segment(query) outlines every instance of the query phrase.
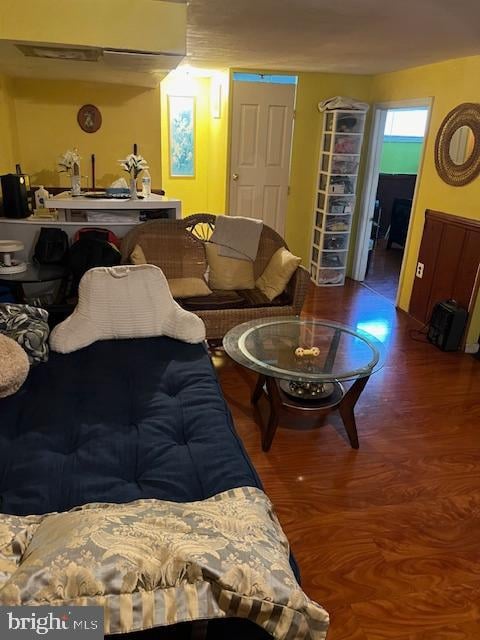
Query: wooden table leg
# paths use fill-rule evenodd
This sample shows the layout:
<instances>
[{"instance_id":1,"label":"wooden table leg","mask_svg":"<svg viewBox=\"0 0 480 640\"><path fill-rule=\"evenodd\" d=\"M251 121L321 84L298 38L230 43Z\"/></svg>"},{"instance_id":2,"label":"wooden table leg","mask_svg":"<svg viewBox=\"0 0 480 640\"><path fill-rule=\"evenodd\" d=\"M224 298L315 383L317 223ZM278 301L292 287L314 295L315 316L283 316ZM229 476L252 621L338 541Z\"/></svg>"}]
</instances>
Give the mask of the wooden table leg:
<instances>
[{"instance_id":1,"label":"wooden table leg","mask_svg":"<svg viewBox=\"0 0 480 640\"><path fill-rule=\"evenodd\" d=\"M354 413L354 408L360 395L369 379L369 376L358 378L346 393L339 405L339 412L343 422L352 448L357 449L359 448L359 444Z\"/></svg>"},{"instance_id":2,"label":"wooden table leg","mask_svg":"<svg viewBox=\"0 0 480 640\"><path fill-rule=\"evenodd\" d=\"M263 388L265 383L266 377L265 375L261 374L259 374L255 388L251 396L251 404L256 404L259 400L263 392Z\"/></svg>"},{"instance_id":3,"label":"wooden table leg","mask_svg":"<svg viewBox=\"0 0 480 640\"><path fill-rule=\"evenodd\" d=\"M266 377L266 381L267 393L270 406L270 416L267 425L262 427L262 451L269 451L270 448L277 429L282 403L277 386L277 383L275 379L270 377Z\"/></svg>"}]
</instances>

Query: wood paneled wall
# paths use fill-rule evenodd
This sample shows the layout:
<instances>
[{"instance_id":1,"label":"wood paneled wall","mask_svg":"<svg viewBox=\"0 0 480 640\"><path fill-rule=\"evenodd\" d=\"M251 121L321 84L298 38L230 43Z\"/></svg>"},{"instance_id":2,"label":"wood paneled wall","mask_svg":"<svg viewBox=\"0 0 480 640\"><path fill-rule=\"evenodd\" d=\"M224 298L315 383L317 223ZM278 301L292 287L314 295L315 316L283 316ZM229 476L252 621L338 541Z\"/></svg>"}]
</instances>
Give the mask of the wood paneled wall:
<instances>
[{"instance_id":1,"label":"wood paneled wall","mask_svg":"<svg viewBox=\"0 0 480 640\"><path fill-rule=\"evenodd\" d=\"M409 311L412 316L424 323L428 321L434 306L437 302L448 299L453 299L464 308L470 311L473 305L480 263L480 222L435 211L427 210L418 261L424 264L423 278L415 277Z\"/></svg>"}]
</instances>

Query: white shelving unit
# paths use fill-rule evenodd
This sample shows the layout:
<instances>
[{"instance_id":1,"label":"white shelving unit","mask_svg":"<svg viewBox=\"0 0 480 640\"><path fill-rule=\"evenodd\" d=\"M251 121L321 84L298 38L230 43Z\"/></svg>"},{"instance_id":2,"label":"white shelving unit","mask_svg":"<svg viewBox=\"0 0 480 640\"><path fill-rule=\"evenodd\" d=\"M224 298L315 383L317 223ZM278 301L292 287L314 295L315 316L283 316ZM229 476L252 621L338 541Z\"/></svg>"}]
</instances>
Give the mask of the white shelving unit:
<instances>
[{"instance_id":1,"label":"white shelving unit","mask_svg":"<svg viewBox=\"0 0 480 640\"><path fill-rule=\"evenodd\" d=\"M312 244L310 260L310 273L312 281L318 286L340 286L344 284L347 258L350 240L352 218L355 208L357 180L366 116L366 112L358 110L327 110L324 114L324 125L321 142L316 194L314 206L313 221Z\"/></svg>"}]
</instances>

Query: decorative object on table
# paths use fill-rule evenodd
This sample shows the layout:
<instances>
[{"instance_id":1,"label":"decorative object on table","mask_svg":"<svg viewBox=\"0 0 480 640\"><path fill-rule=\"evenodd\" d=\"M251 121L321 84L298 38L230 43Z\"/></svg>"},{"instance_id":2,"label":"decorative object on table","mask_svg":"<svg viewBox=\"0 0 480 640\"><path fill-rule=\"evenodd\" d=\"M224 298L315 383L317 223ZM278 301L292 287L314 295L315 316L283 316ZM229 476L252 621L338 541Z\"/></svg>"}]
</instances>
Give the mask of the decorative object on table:
<instances>
[{"instance_id":1,"label":"decorative object on table","mask_svg":"<svg viewBox=\"0 0 480 640\"><path fill-rule=\"evenodd\" d=\"M40 210L46 209L46 204L44 203L48 200L50 196L49 192L45 189L43 185L39 185L41 186L36 190L34 194L35 204L35 211Z\"/></svg>"},{"instance_id":2,"label":"decorative object on table","mask_svg":"<svg viewBox=\"0 0 480 640\"><path fill-rule=\"evenodd\" d=\"M5 275L24 272L27 268L26 263L16 259L13 255L15 252L24 250L24 246L23 242L12 240L0 240L0 275Z\"/></svg>"},{"instance_id":3,"label":"decorative object on table","mask_svg":"<svg viewBox=\"0 0 480 640\"><path fill-rule=\"evenodd\" d=\"M325 400L333 394L335 387L333 383L298 382L294 381L280 380L279 385L282 391L291 397L309 401L309 400L314 401Z\"/></svg>"},{"instance_id":4,"label":"decorative object on table","mask_svg":"<svg viewBox=\"0 0 480 640\"><path fill-rule=\"evenodd\" d=\"M309 348L305 347L297 347L295 350L295 355L298 357L310 357L308 356L318 357L320 354L320 349L317 347L313 347Z\"/></svg>"},{"instance_id":5,"label":"decorative object on table","mask_svg":"<svg viewBox=\"0 0 480 640\"><path fill-rule=\"evenodd\" d=\"M194 123L195 115L195 98L190 96L168 96L168 103L169 125L169 143L170 177L194 177L195 173L195 147L194 149L195 137Z\"/></svg>"},{"instance_id":6,"label":"decorative object on table","mask_svg":"<svg viewBox=\"0 0 480 640\"><path fill-rule=\"evenodd\" d=\"M91 154L91 187L94 191L95 190L96 182L96 163L95 154Z\"/></svg>"},{"instance_id":7,"label":"decorative object on table","mask_svg":"<svg viewBox=\"0 0 480 640\"><path fill-rule=\"evenodd\" d=\"M110 186L106 188L105 197L110 198L122 199L126 199L130 198L130 188L126 181L123 177L114 181Z\"/></svg>"},{"instance_id":8,"label":"decorative object on table","mask_svg":"<svg viewBox=\"0 0 480 640\"><path fill-rule=\"evenodd\" d=\"M119 161L121 166L130 176L130 199L138 199L137 184L136 182L137 178L142 171L149 169L147 162L141 155L130 154L124 159Z\"/></svg>"},{"instance_id":9,"label":"decorative object on table","mask_svg":"<svg viewBox=\"0 0 480 640\"><path fill-rule=\"evenodd\" d=\"M29 305L5 303L7 304L0 304L0 334L6 335L20 345L20 346L26 353L31 364L46 362L49 354L48 339L50 331L48 323L49 314L45 309L34 307Z\"/></svg>"},{"instance_id":10,"label":"decorative object on table","mask_svg":"<svg viewBox=\"0 0 480 640\"><path fill-rule=\"evenodd\" d=\"M14 394L23 384L27 378L30 366L27 355L23 349L11 338L5 335L0 334L0 361L2 365L0 368L0 399Z\"/></svg>"},{"instance_id":11,"label":"decorative object on table","mask_svg":"<svg viewBox=\"0 0 480 640\"><path fill-rule=\"evenodd\" d=\"M71 196L79 196L81 192L80 162L81 158L76 147L72 150L68 150L59 158L58 165L58 171L67 173L71 179Z\"/></svg>"},{"instance_id":12,"label":"decorative object on table","mask_svg":"<svg viewBox=\"0 0 480 640\"><path fill-rule=\"evenodd\" d=\"M102 118L101 113L95 105L91 104L86 104L80 108L77 114L77 122L82 130L87 133L94 133L100 129L102 122Z\"/></svg>"}]
</instances>

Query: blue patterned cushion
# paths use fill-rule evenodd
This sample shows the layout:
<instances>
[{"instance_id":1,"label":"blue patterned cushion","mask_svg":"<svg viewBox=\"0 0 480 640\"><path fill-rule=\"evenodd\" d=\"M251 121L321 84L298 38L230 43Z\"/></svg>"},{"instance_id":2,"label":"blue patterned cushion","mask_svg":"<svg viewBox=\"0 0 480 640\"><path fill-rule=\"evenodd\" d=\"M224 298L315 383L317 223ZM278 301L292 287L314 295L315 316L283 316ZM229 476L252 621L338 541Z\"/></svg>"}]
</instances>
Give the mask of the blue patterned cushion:
<instances>
[{"instance_id":1,"label":"blue patterned cushion","mask_svg":"<svg viewBox=\"0 0 480 640\"><path fill-rule=\"evenodd\" d=\"M0 305L0 333L6 335L16 341L26 352L31 364L47 361L49 353L48 342L49 331L48 318L48 312L43 309L26 305L5 303Z\"/></svg>"}]
</instances>

